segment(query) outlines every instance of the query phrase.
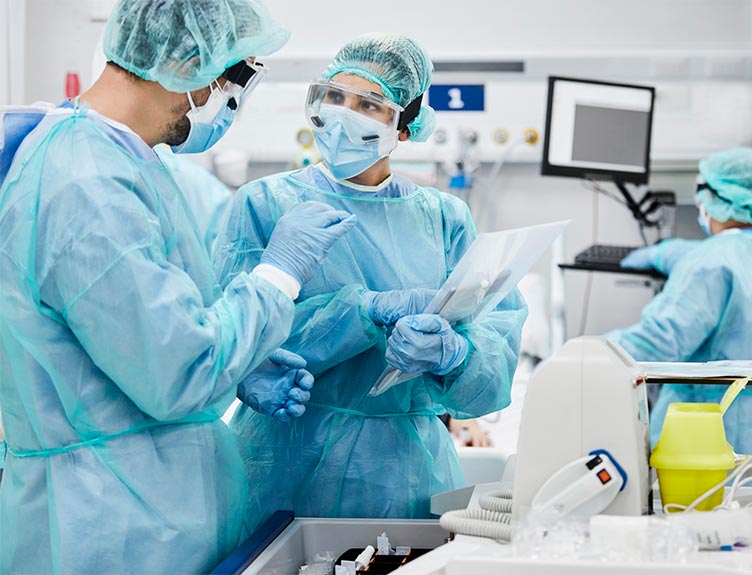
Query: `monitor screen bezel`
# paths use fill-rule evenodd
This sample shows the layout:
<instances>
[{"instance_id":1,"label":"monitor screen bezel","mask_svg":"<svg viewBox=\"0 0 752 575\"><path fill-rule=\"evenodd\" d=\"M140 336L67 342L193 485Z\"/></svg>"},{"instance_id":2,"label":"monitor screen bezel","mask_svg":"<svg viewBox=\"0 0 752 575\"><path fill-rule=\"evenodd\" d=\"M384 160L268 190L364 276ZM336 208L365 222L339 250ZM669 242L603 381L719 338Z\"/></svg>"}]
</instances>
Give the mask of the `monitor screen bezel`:
<instances>
[{"instance_id":1,"label":"monitor screen bezel","mask_svg":"<svg viewBox=\"0 0 752 575\"><path fill-rule=\"evenodd\" d=\"M639 184L644 184L648 183L650 172L650 154L652 138L652 129L655 99L655 88L650 86L620 83L588 79L557 76L548 76L548 90L542 163L541 170L542 175L609 180ZM648 125L645 163L645 172L635 172L565 166L549 163L549 148L554 89L556 81L576 82L586 84L601 85L644 90L649 91L651 96Z\"/></svg>"}]
</instances>

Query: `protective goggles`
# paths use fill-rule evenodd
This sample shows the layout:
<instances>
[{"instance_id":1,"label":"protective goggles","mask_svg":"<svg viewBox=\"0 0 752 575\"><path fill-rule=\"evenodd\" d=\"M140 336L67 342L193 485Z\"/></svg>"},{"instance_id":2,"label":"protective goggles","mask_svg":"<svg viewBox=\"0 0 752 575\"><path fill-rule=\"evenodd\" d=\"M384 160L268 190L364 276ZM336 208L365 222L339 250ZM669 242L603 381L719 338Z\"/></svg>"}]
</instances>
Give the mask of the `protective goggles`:
<instances>
[{"instance_id":1,"label":"protective goggles","mask_svg":"<svg viewBox=\"0 0 752 575\"><path fill-rule=\"evenodd\" d=\"M332 80L321 79L313 82L309 87L306 110L306 116L309 123L314 130L326 130L325 121L321 113L321 105L341 106L356 112L382 125L385 131L398 131L404 128L417 116L422 98L422 94L405 108L377 93L364 91Z\"/></svg>"},{"instance_id":2,"label":"protective goggles","mask_svg":"<svg viewBox=\"0 0 752 575\"><path fill-rule=\"evenodd\" d=\"M267 70L262 63L249 60L242 60L224 71L222 76L226 81L223 91L229 95L228 105L232 110L236 110L245 97L253 91L267 73Z\"/></svg>"}]
</instances>

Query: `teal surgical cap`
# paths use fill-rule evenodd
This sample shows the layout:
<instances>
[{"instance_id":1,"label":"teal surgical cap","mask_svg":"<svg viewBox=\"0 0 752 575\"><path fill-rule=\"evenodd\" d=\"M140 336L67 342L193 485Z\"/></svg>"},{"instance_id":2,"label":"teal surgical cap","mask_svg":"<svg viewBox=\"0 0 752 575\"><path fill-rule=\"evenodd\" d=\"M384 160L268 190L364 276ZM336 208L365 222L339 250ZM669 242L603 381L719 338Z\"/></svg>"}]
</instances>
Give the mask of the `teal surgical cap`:
<instances>
[{"instance_id":1,"label":"teal surgical cap","mask_svg":"<svg viewBox=\"0 0 752 575\"><path fill-rule=\"evenodd\" d=\"M282 47L289 38L289 32L273 19L262 2L258 0L119 0L106 26L103 48L107 59L143 79L156 82L171 92L187 92L207 87L229 67L248 57L269 55Z\"/></svg>"},{"instance_id":2,"label":"teal surgical cap","mask_svg":"<svg viewBox=\"0 0 752 575\"><path fill-rule=\"evenodd\" d=\"M731 220L746 223L752 223L752 148L744 148L740 147L719 152L711 155L699 163L699 170L707 185L711 189L701 189L698 193L702 202L710 217L720 222Z\"/></svg>"},{"instance_id":3,"label":"teal surgical cap","mask_svg":"<svg viewBox=\"0 0 752 575\"><path fill-rule=\"evenodd\" d=\"M397 34L376 33L359 36L342 47L323 75L329 79L340 73L357 75L379 85L386 97L404 108L427 90L430 84L433 70L433 65L427 53L411 38ZM411 140L422 142L427 140L435 128L436 118L434 110L428 106L422 106L417 116L408 126Z\"/></svg>"}]
</instances>

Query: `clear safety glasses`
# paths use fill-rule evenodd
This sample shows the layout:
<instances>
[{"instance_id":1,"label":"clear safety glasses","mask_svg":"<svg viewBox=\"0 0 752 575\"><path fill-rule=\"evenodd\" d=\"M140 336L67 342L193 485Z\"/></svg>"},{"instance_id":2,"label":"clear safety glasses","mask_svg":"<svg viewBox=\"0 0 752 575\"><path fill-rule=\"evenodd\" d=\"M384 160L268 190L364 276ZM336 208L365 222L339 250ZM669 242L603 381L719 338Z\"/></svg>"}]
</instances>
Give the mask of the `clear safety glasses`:
<instances>
[{"instance_id":1,"label":"clear safety glasses","mask_svg":"<svg viewBox=\"0 0 752 575\"><path fill-rule=\"evenodd\" d=\"M309 86L306 111L307 120L314 130L326 130L326 115L321 113L322 106L340 106L356 112L373 121L382 125L385 131L397 131L400 117L404 109L382 95L357 89L350 86L329 80L322 79L314 82Z\"/></svg>"},{"instance_id":2,"label":"clear safety glasses","mask_svg":"<svg viewBox=\"0 0 752 575\"><path fill-rule=\"evenodd\" d=\"M262 63L245 59L225 70L222 77L226 80L223 91L229 95L228 106L233 110L237 109L242 102L256 87L267 73L267 70Z\"/></svg>"}]
</instances>

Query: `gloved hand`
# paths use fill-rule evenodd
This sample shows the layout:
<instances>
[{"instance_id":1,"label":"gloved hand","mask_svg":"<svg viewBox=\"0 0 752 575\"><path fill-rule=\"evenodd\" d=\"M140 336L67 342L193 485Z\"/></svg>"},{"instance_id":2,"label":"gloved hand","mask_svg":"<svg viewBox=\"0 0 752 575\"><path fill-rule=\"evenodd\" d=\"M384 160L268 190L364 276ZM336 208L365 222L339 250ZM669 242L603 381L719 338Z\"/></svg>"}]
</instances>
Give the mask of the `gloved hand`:
<instances>
[{"instance_id":1,"label":"gloved hand","mask_svg":"<svg viewBox=\"0 0 752 575\"><path fill-rule=\"evenodd\" d=\"M305 411L304 403L311 399L309 390L313 387L314 379L312 374L304 369L306 362L303 358L296 354L283 349L277 349L243 381L238 386L237 397L243 402L259 413L272 416L282 421L289 421L289 417L300 417Z\"/></svg>"},{"instance_id":2,"label":"gloved hand","mask_svg":"<svg viewBox=\"0 0 752 575\"><path fill-rule=\"evenodd\" d=\"M468 344L465 338L453 330L446 320L435 314L422 314L403 317L398 320L388 341L385 356L387 363L393 367L407 373L428 371L437 375L445 375L461 364L464 360L468 350Z\"/></svg>"},{"instance_id":3,"label":"gloved hand","mask_svg":"<svg viewBox=\"0 0 752 575\"><path fill-rule=\"evenodd\" d=\"M626 256L620 263L621 267L633 269L647 269L654 268L665 275L669 275L674 266L683 256L691 251L700 244L701 240L671 239L666 239L657 244L652 245L637 249Z\"/></svg>"},{"instance_id":4,"label":"gloved hand","mask_svg":"<svg viewBox=\"0 0 752 575\"><path fill-rule=\"evenodd\" d=\"M335 209L324 203L311 201L295 205L278 220L267 245L261 257L260 262L279 268L292 276L302 285L312 277L335 242L355 226L356 217L345 211Z\"/></svg>"},{"instance_id":5,"label":"gloved hand","mask_svg":"<svg viewBox=\"0 0 752 575\"><path fill-rule=\"evenodd\" d=\"M376 325L383 326L394 325L401 317L423 313L426 307L438 291L422 288L415 289L393 290L379 292L370 290L365 290L362 295L365 308L371 319Z\"/></svg>"}]
</instances>

